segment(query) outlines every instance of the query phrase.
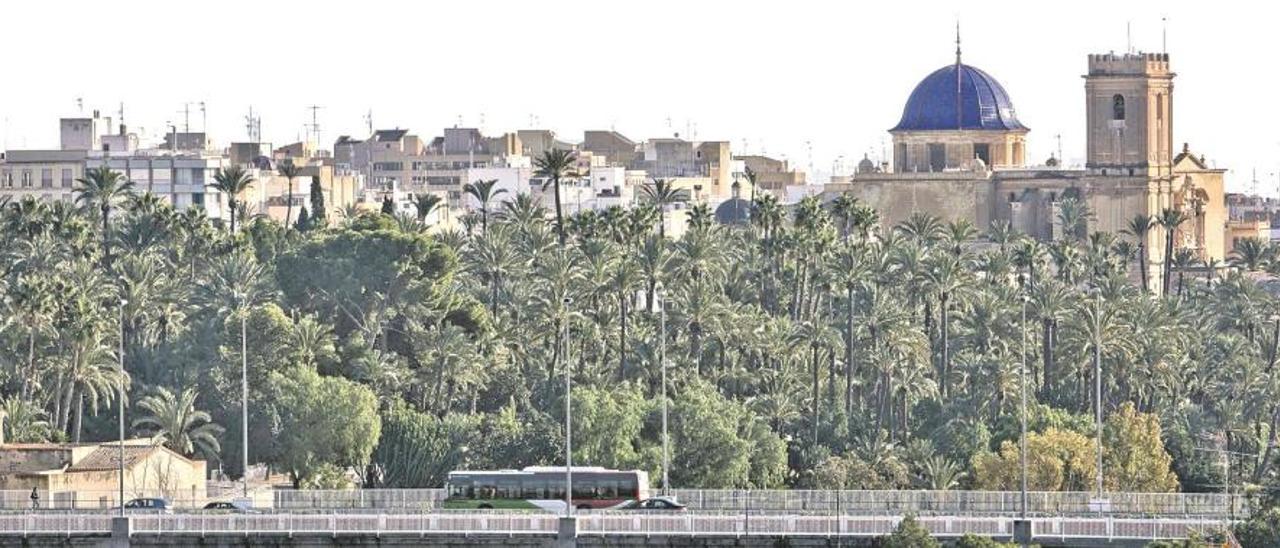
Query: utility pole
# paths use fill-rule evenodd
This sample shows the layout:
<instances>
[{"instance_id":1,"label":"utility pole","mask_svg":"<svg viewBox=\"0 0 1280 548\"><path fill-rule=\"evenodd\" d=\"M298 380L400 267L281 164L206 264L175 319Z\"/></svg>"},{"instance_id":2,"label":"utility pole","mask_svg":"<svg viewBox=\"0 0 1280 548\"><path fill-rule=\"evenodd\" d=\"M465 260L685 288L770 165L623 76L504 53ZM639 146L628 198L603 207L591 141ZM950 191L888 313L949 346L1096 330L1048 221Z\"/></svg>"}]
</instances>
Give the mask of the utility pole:
<instances>
[{"instance_id":1,"label":"utility pole","mask_svg":"<svg viewBox=\"0 0 1280 548\"><path fill-rule=\"evenodd\" d=\"M1103 498L1103 451L1102 444L1103 422L1103 415L1101 365L1101 311L1102 293L1100 289L1096 289L1095 296L1095 340L1094 348L1095 386L1096 440L1097 459L1096 468L1096 478L1097 498L1100 502Z\"/></svg>"},{"instance_id":2,"label":"utility pole","mask_svg":"<svg viewBox=\"0 0 1280 548\"><path fill-rule=\"evenodd\" d=\"M569 321L570 313L569 308L573 302L572 298L564 298L562 302L563 306L562 345L563 345L565 386L564 402L565 410L565 464L566 468L565 489L565 517L572 517L573 512L572 491L572 441L571 418L571 383L572 361L569 356L569 351L571 347L569 343Z\"/></svg>"},{"instance_id":3,"label":"utility pole","mask_svg":"<svg viewBox=\"0 0 1280 548\"><path fill-rule=\"evenodd\" d=\"M125 457L124 453L125 435L125 414L124 410L126 401L124 380L125 376L124 370L125 308L129 302L122 297L119 302L119 328L120 334L118 354L119 428L119 444L118 448L119 468L118 473L119 505L120 517L125 517L125 491L124 487L125 479Z\"/></svg>"},{"instance_id":4,"label":"utility pole","mask_svg":"<svg viewBox=\"0 0 1280 548\"><path fill-rule=\"evenodd\" d=\"M666 324L665 319L665 292L660 284L656 289L656 296L658 301L660 322L659 349L659 356L661 375L661 412L662 434L662 494L665 496L670 494L669 481L669 445L668 422L667 375L667 363L665 357Z\"/></svg>"}]
</instances>

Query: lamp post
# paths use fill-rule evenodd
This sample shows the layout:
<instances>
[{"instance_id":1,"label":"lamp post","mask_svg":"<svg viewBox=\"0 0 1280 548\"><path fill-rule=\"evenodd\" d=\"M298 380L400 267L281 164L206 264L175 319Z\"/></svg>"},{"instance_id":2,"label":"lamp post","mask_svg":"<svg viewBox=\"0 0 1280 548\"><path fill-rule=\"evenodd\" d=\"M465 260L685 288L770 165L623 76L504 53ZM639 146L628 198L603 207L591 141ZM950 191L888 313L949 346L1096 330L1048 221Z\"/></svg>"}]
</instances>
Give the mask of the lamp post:
<instances>
[{"instance_id":1,"label":"lamp post","mask_svg":"<svg viewBox=\"0 0 1280 548\"><path fill-rule=\"evenodd\" d=\"M566 468L565 489L565 517L571 517L573 512L572 495L572 443L571 420L571 361L568 354L571 346L568 339L569 331L569 308L573 301L571 297L562 299L564 321L562 325L562 340L564 360L565 390L564 398L565 414L565 464Z\"/></svg>"},{"instance_id":2,"label":"lamp post","mask_svg":"<svg viewBox=\"0 0 1280 548\"><path fill-rule=\"evenodd\" d=\"M120 516L124 518L125 512L124 506L125 460L124 454L125 434L125 415L124 408L126 403L125 398L124 370L125 328L125 308L129 301L121 297L119 304L119 330L118 367L119 415L119 444L118 449L119 467L118 471L119 507Z\"/></svg>"},{"instance_id":3,"label":"lamp post","mask_svg":"<svg viewBox=\"0 0 1280 548\"><path fill-rule=\"evenodd\" d=\"M1094 343L1095 394L1096 434L1096 480L1097 498L1099 502L1099 508L1102 508L1103 490L1103 453L1102 444L1103 422L1102 384L1101 371L1101 344L1102 340L1101 327L1101 313L1102 293L1100 289L1096 289L1094 293L1095 322Z\"/></svg>"},{"instance_id":4,"label":"lamp post","mask_svg":"<svg viewBox=\"0 0 1280 548\"><path fill-rule=\"evenodd\" d=\"M240 314L242 381L242 497L248 499L248 476L249 472L248 443L248 421L247 400L248 396L247 379L247 310L242 310Z\"/></svg>"},{"instance_id":5,"label":"lamp post","mask_svg":"<svg viewBox=\"0 0 1280 548\"><path fill-rule=\"evenodd\" d=\"M668 422L667 379L667 364L665 358L665 339L666 335L665 312L665 292L659 283L656 289L656 295L659 307L659 358L661 374L661 415L662 437L662 494L665 496L669 495L669 445Z\"/></svg>"},{"instance_id":6,"label":"lamp post","mask_svg":"<svg viewBox=\"0 0 1280 548\"><path fill-rule=\"evenodd\" d=\"M1027 460L1027 373L1026 350L1027 343L1026 332L1026 324L1028 297L1024 295L1022 299L1021 320L1020 324L1021 338L1020 358L1021 362L1020 373L1020 425L1021 429L1020 438L1020 464L1021 472L1020 511L1021 519L1025 521L1028 513L1027 506L1028 477Z\"/></svg>"}]
</instances>

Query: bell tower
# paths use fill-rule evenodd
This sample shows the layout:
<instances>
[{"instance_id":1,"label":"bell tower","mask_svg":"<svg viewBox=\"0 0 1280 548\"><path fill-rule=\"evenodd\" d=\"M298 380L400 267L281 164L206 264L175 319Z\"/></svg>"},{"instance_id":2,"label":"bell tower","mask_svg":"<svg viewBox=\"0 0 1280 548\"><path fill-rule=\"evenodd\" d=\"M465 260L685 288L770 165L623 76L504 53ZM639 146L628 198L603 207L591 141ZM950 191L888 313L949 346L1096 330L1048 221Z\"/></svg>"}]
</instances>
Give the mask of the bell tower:
<instances>
[{"instance_id":1,"label":"bell tower","mask_svg":"<svg viewBox=\"0 0 1280 548\"><path fill-rule=\"evenodd\" d=\"M1088 73L1085 77L1087 121L1087 150L1086 167L1096 175L1137 176L1160 178L1169 176L1172 162L1172 98L1174 73L1169 70L1168 53L1108 54L1089 54Z\"/></svg>"}]
</instances>

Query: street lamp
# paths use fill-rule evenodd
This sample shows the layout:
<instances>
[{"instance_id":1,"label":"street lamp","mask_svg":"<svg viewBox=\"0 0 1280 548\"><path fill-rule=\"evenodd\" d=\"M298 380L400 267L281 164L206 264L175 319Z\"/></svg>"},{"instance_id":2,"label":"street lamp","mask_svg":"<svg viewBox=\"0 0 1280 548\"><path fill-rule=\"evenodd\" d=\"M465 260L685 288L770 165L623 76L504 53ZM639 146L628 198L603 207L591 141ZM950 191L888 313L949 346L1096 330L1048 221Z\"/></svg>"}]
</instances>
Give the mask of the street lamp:
<instances>
[{"instance_id":1,"label":"street lamp","mask_svg":"<svg viewBox=\"0 0 1280 548\"><path fill-rule=\"evenodd\" d=\"M124 455L125 433L125 386L124 381L125 375L124 371L125 327L125 308L128 303L127 299L121 297L119 303L119 324L118 375L119 409L118 417L119 421L119 443L118 448L119 468L118 472L119 506L120 517L124 517L125 513L124 485L125 481L125 459Z\"/></svg>"},{"instance_id":2,"label":"street lamp","mask_svg":"<svg viewBox=\"0 0 1280 548\"><path fill-rule=\"evenodd\" d=\"M1021 320L1020 325L1021 337L1020 400L1021 398L1020 413L1021 430L1020 447L1021 485L1020 502L1020 513L1023 520L1027 520L1027 496L1028 484L1027 461L1027 373L1026 350L1027 341L1026 331L1027 306L1030 299L1026 295L1022 296Z\"/></svg>"},{"instance_id":3,"label":"street lamp","mask_svg":"<svg viewBox=\"0 0 1280 548\"><path fill-rule=\"evenodd\" d=\"M661 415L662 437L662 492L664 496L669 495L669 446L668 423L667 378L667 363L665 359L665 341L666 335L665 312L665 293L660 282L655 289L655 294L659 307L660 330L659 339L659 358L661 374Z\"/></svg>"},{"instance_id":4,"label":"street lamp","mask_svg":"<svg viewBox=\"0 0 1280 548\"><path fill-rule=\"evenodd\" d=\"M1101 289L1095 288L1094 293L1094 329L1094 347L1095 391L1096 437L1096 484L1098 504L1100 509L1104 507L1103 498L1103 451L1102 444L1103 422L1102 383L1101 372L1101 305L1103 297Z\"/></svg>"},{"instance_id":5,"label":"street lamp","mask_svg":"<svg viewBox=\"0 0 1280 548\"><path fill-rule=\"evenodd\" d=\"M249 472L248 443L248 418L247 401L248 397L247 378L247 310L242 310L240 315L242 379L242 497L248 499L248 476Z\"/></svg>"},{"instance_id":6,"label":"street lamp","mask_svg":"<svg viewBox=\"0 0 1280 548\"><path fill-rule=\"evenodd\" d=\"M564 320L562 327L562 341L565 366L565 393L564 397L565 415L565 457L566 471L565 488L566 517L571 517L573 512L572 495L572 443L571 420L571 362L569 355L570 344L568 339L569 331L569 308L574 299L566 297L562 300Z\"/></svg>"}]
</instances>

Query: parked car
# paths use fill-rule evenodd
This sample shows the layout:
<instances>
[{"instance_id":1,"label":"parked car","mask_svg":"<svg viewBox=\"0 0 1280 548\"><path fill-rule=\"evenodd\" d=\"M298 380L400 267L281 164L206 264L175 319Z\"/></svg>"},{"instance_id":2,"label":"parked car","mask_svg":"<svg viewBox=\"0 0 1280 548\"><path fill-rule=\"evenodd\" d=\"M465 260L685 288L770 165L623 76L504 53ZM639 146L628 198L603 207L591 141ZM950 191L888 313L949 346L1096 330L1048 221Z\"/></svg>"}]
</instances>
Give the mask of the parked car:
<instances>
[{"instance_id":1,"label":"parked car","mask_svg":"<svg viewBox=\"0 0 1280 548\"><path fill-rule=\"evenodd\" d=\"M663 497L662 496L636 501L631 501L619 507L619 509L628 510L659 511L684 511L688 508L672 497Z\"/></svg>"},{"instance_id":2,"label":"parked car","mask_svg":"<svg viewBox=\"0 0 1280 548\"><path fill-rule=\"evenodd\" d=\"M259 512L247 506L236 502L228 501L216 501L207 503L203 508L203 510L212 512L225 513L255 514Z\"/></svg>"},{"instance_id":3,"label":"parked car","mask_svg":"<svg viewBox=\"0 0 1280 548\"><path fill-rule=\"evenodd\" d=\"M131 513L163 513L167 514L172 513L173 509L172 505L166 499L160 498L137 498L127 501L124 506L125 510Z\"/></svg>"}]
</instances>

